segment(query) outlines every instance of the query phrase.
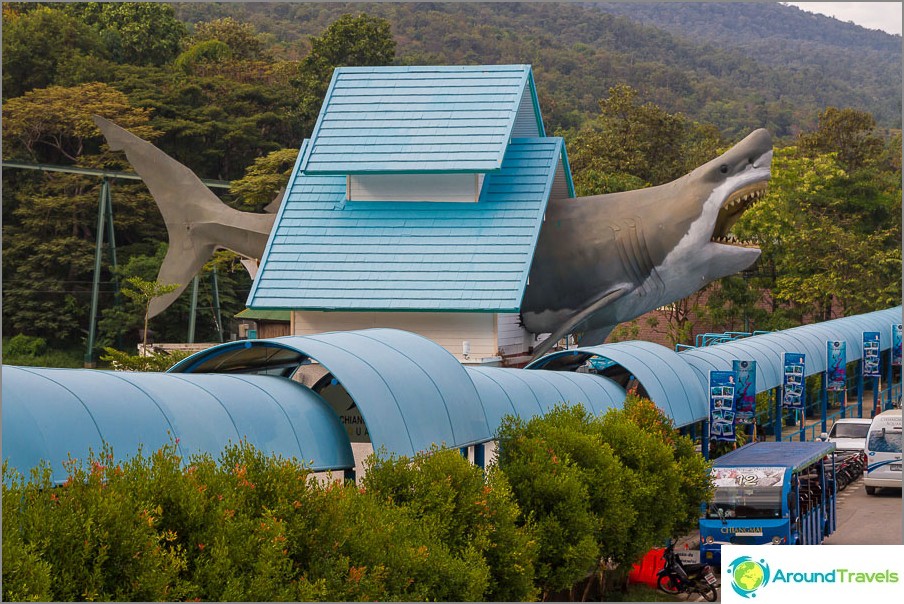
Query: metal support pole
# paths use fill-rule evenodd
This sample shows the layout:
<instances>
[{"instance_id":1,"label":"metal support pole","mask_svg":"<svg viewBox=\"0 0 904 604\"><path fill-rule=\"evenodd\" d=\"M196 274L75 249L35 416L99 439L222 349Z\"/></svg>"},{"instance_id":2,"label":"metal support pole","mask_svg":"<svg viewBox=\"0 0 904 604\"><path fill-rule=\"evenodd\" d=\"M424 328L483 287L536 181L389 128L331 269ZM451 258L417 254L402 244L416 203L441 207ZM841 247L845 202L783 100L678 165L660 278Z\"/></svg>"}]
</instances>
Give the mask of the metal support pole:
<instances>
[{"instance_id":1,"label":"metal support pole","mask_svg":"<svg viewBox=\"0 0 904 604\"><path fill-rule=\"evenodd\" d=\"M775 438L776 442L780 442L782 438L783 422L781 400L781 386L775 387L775 406L774 429Z\"/></svg>"},{"instance_id":2,"label":"metal support pole","mask_svg":"<svg viewBox=\"0 0 904 604\"><path fill-rule=\"evenodd\" d=\"M211 274L212 292L214 310L215 320L217 328L218 336L220 343L224 342L224 331L222 323L218 288L217 271L216 266Z\"/></svg>"},{"instance_id":3,"label":"metal support pole","mask_svg":"<svg viewBox=\"0 0 904 604\"><path fill-rule=\"evenodd\" d=\"M194 343L195 339L196 321L198 296L199 284L199 276L196 274L193 279L192 291L190 308L189 327L187 342L190 343Z\"/></svg>"},{"instance_id":4,"label":"metal support pole","mask_svg":"<svg viewBox=\"0 0 904 604\"><path fill-rule=\"evenodd\" d=\"M863 363L862 359L857 361L857 373L858 377L857 390L858 412L858 416L862 418L863 416L863 408L862 410L864 388L863 367Z\"/></svg>"},{"instance_id":5,"label":"metal support pole","mask_svg":"<svg viewBox=\"0 0 904 604\"><path fill-rule=\"evenodd\" d=\"M474 446L474 461L475 465L483 469L484 469L486 464L485 459L486 451L486 447L485 443L479 443Z\"/></svg>"},{"instance_id":6,"label":"metal support pole","mask_svg":"<svg viewBox=\"0 0 904 604\"><path fill-rule=\"evenodd\" d=\"M892 396L893 374L893 368L891 362L892 353L892 349L890 347L888 352L887 373L887 391L886 404L885 408L890 409L892 405Z\"/></svg>"},{"instance_id":7,"label":"metal support pole","mask_svg":"<svg viewBox=\"0 0 904 604\"><path fill-rule=\"evenodd\" d=\"M828 372L824 372L823 377L821 397L822 401L821 412L821 432L827 432L827 421L828 399Z\"/></svg>"},{"instance_id":8,"label":"metal support pole","mask_svg":"<svg viewBox=\"0 0 904 604\"><path fill-rule=\"evenodd\" d=\"M94 356L99 289L104 233L104 229L106 224L105 217L109 187L106 177L102 183L98 206L94 275L93 282L87 346L84 361L84 368L96 368L96 363Z\"/></svg>"},{"instance_id":9,"label":"metal support pole","mask_svg":"<svg viewBox=\"0 0 904 604\"><path fill-rule=\"evenodd\" d=\"M879 392L880 386L879 377L873 377L873 408L875 413L881 412L881 408L879 406L880 396Z\"/></svg>"}]
</instances>

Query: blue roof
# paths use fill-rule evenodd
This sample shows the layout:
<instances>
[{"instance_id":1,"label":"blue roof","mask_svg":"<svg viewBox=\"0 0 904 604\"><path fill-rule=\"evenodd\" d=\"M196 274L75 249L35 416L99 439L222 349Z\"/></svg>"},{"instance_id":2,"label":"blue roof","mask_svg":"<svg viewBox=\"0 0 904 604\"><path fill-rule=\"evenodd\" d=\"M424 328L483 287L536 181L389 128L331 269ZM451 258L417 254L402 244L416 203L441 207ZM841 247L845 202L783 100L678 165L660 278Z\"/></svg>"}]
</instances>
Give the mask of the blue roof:
<instances>
[{"instance_id":1,"label":"blue roof","mask_svg":"<svg viewBox=\"0 0 904 604\"><path fill-rule=\"evenodd\" d=\"M372 329L359 331L326 333L309 336L289 336L264 340L232 342L210 348L187 358L169 370L174 373L217 372L237 368L242 370L263 351L285 349L301 353L298 364L309 358L323 365L344 387L356 404L364 419L375 451L383 447L390 453L410 456L429 449L433 444L460 447L491 440L493 431L487 421L476 390L464 368L451 353L424 337L408 332L389 329Z\"/></svg>"},{"instance_id":2,"label":"blue roof","mask_svg":"<svg viewBox=\"0 0 904 604\"><path fill-rule=\"evenodd\" d=\"M694 423L709 418L709 404L707 392L699 383L693 370L677 353L663 346L654 343L639 341L630 341L568 350L549 354L528 365L526 369L542 369L548 366L561 365L573 370L592 357L608 359L630 372L643 386L652 401L679 427Z\"/></svg>"},{"instance_id":3,"label":"blue roof","mask_svg":"<svg viewBox=\"0 0 904 604\"><path fill-rule=\"evenodd\" d=\"M177 375L70 369L29 368L4 366L2 386L3 454L12 467L25 474L44 460L51 464L54 482L62 482L67 476L62 464L70 456L86 460L90 449L99 454L105 442L112 446L116 459L130 459L141 447L146 455L175 439L184 461L193 454L208 453L216 459L228 444L246 440L265 453L299 460L315 470L354 468L351 446L338 417L320 396L296 382L274 377L254 375Z\"/></svg>"},{"instance_id":4,"label":"blue roof","mask_svg":"<svg viewBox=\"0 0 904 604\"><path fill-rule=\"evenodd\" d=\"M291 357L295 368L310 359L323 365L344 388L361 412L375 450L383 449L392 454L410 456L435 444L450 447L461 447L488 441L493 438L503 416L516 415L526 420L545 413L559 403L583 404L590 412L600 414L624 401L624 389L602 376L491 367L465 367L442 347L419 335L392 329L368 329L359 331L326 333L313 336L291 336L261 340L226 343L198 353L174 366L170 371L178 373L268 370L267 358L277 367ZM276 350L295 351L299 355L275 354Z\"/></svg>"},{"instance_id":5,"label":"blue roof","mask_svg":"<svg viewBox=\"0 0 904 604\"><path fill-rule=\"evenodd\" d=\"M809 442L779 441L781 442L760 442L750 443L719 457L713 462L713 467L733 467L778 466L790 467L794 471L804 467L822 458L835 450L835 443L817 441Z\"/></svg>"},{"instance_id":6,"label":"blue roof","mask_svg":"<svg viewBox=\"0 0 904 604\"><path fill-rule=\"evenodd\" d=\"M428 66L340 67L335 70L308 148L303 152L300 168L304 173L341 175L369 173L489 172L500 169L523 99L536 123L538 136L544 136L530 65L497 65L493 66Z\"/></svg>"},{"instance_id":7,"label":"blue roof","mask_svg":"<svg viewBox=\"0 0 904 604\"><path fill-rule=\"evenodd\" d=\"M862 355L862 334L866 331L880 332L880 350L888 350L891 345L891 325L902 322L902 306L893 308L801 326L782 331L748 337L700 348L682 350L679 354L694 370L700 383L704 388L708 387L710 370L732 370L732 360L753 360L757 362L756 388L759 393L782 385L783 380L784 352L806 353L805 373L810 376L826 370L826 342L837 340L846 341L846 359L849 363L860 359Z\"/></svg>"},{"instance_id":8,"label":"blue roof","mask_svg":"<svg viewBox=\"0 0 904 604\"><path fill-rule=\"evenodd\" d=\"M487 367L465 367L476 388L489 423L494 430L498 428L503 417L507 415L518 416L526 421L546 413L559 403L582 404L589 413L601 415L611 408L621 406L625 398L625 390L609 379L595 375L540 370L526 371L520 369Z\"/></svg>"},{"instance_id":9,"label":"blue roof","mask_svg":"<svg viewBox=\"0 0 904 604\"><path fill-rule=\"evenodd\" d=\"M345 202L346 179L341 176L316 176L301 174L296 167L247 302L250 308L363 311L368 310L517 312L520 307L541 225L564 146L561 138L513 139L507 147L501 170L487 175L477 203L403 202Z\"/></svg>"}]
</instances>

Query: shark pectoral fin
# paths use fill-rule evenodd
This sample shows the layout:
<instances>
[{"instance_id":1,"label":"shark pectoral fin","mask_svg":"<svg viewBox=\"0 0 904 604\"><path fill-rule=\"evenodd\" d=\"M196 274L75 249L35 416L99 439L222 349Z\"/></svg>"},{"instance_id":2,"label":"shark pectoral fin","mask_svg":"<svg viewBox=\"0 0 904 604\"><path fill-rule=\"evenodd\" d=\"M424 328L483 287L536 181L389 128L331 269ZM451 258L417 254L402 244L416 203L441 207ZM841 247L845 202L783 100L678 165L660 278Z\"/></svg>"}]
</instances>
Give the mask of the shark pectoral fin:
<instances>
[{"instance_id":1,"label":"shark pectoral fin","mask_svg":"<svg viewBox=\"0 0 904 604\"><path fill-rule=\"evenodd\" d=\"M608 326L603 328L585 331L578 340L578 345L582 347L593 346L603 343L608 335L612 332L613 327Z\"/></svg>"},{"instance_id":2,"label":"shark pectoral fin","mask_svg":"<svg viewBox=\"0 0 904 604\"><path fill-rule=\"evenodd\" d=\"M168 250L157 276L157 281L162 284L179 284L178 288L170 293L153 299L149 307L149 317L153 318L167 308L177 299L216 250L216 245L212 243L207 245L199 246L183 246L181 240L170 241Z\"/></svg>"},{"instance_id":3,"label":"shark pectoral fin","mask_svg":"<svg viewBox=\"0 0 904 604\"><path fill-rule=\"evenodd\" d=\"M535 347L532 360L536 360L548 352L556 342L571 333L577 330L579 326L591 316L605 306L612 303L630 290L628 286L622 286L608 291L596 300L583 309L577 312L557 329L545 340Z\"/></svg>"}]
</instances>

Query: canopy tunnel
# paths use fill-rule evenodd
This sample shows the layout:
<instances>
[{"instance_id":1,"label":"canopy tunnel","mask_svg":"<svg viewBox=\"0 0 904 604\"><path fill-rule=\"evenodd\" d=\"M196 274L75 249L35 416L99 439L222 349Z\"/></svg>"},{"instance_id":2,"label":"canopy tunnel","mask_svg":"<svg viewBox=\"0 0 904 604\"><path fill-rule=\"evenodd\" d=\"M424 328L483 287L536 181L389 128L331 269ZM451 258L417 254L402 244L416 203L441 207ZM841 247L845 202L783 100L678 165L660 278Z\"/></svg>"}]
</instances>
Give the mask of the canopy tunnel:
<instances>
[{"instance_id":1,"label":"canopy tunnel","mask_svg":"<svg viewBox=\"0 0 904 604\"><path fill-rule=\"evenodd\" d=\"M732 359L756 359L758 392L780 386L784 351L807 352L807 375L825 371L825 340L842 339L848 342L848 362L859 359L862 331L880 331L883 352L891 347L889 324L901 321L901 307L876 312L681 352L646 342L624 342L552 353L523 369L464 366L441 346L412 333L387 328L231 342L194 354L163 374L64 369L5 367L2 382L4 459L23 473L45 460L50 463L55 481L66 478L62 464L68 457L83 458L109 443L118 458L128 458L142 448L147 453L176 438L183 458L203 451L216 457L228 443L244 439L266 452L300 460L316 471L354 469L353 443L365 442L389 454L410 456L436 445L462 448L491 442L504 415L532 418L563 402L581 403L597 415L622 404L628 387L652 399L679 428L708 418L708 371L731 368Z\"/></svg>"}]
</instances>

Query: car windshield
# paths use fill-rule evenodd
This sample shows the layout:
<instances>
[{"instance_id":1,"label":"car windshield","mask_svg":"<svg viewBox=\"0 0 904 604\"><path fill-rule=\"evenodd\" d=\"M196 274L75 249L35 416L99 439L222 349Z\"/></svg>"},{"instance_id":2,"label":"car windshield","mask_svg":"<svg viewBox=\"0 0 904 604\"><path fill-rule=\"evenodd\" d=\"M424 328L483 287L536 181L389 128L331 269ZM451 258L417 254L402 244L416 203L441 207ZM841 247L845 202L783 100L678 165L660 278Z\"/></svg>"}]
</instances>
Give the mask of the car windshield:
<instances>
[{"instance_id":1,"label":"car windshield","mask_svg":"<svg viewBox=\"0 0 904 604\"><path fill-rule=\"evenodd\" d=\"M869 429L870 425L869 423L837 423L833 425L830 437L839 438L865 438Z\"/></svg>"},{"instance_id":2,"label":"car windshield","mask_svg":"<svg viewBox=\"0 0 904 604\"><path fill-rule=\"evenodd\" d=\"M767 487L722 487L716 488L713 499L707 510L707 518L714 519L773 518L781 517L782 508L781 495L781 486L771 486Z\"/></svg>"}]
</instances>

